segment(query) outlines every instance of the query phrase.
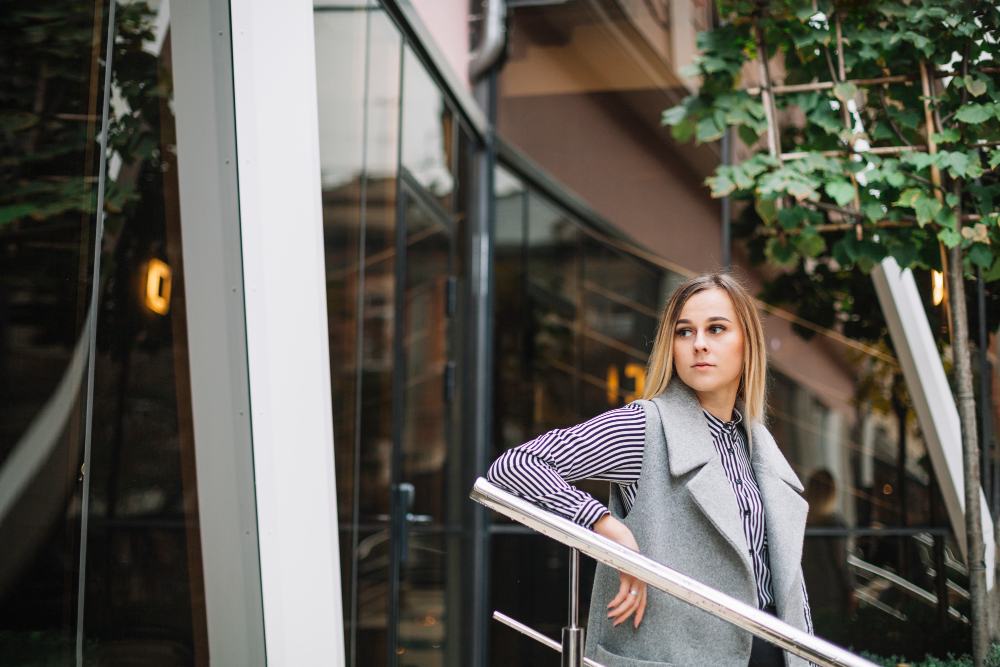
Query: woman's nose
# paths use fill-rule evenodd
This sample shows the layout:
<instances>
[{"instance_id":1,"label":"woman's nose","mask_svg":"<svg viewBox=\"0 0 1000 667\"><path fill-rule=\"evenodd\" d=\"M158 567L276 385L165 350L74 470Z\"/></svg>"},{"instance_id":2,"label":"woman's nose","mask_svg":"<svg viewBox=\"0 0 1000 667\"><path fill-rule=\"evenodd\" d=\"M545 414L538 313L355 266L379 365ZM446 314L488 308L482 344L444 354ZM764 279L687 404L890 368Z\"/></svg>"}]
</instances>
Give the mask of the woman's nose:
<instances>
[{"instance_id":1,"label":"woman's nose","mask_svg":"<svg viewBox=\"0 0 1000 667\"><path fill-rule=\"evenodd\" d=\"M707 339L704 332L699 331L696 335L694 343L695 349L702 350L707 350Z\"/></svg>"}]
</instances>

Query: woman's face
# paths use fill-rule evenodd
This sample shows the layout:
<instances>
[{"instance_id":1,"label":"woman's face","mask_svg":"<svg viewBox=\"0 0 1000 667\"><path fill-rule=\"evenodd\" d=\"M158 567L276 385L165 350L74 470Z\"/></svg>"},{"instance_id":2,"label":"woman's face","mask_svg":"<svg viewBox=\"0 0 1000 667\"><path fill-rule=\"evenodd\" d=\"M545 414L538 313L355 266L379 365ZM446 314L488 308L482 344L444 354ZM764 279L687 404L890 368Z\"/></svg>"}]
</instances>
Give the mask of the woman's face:
<instances>
[{"instance_id":1,"label":"woman's face","mask_svg":"<svg viewBox=\"0 0 1000 667\"><path fill-rule=\"evenodd\" d=\"M696 294L689 298L683 307L673 333L673 355L676 372L683 382L700 394L731 393L735 397L743 370L744 336L742 327L728 294L720 288L713 288Z\"/></svg>"}]
</instances>

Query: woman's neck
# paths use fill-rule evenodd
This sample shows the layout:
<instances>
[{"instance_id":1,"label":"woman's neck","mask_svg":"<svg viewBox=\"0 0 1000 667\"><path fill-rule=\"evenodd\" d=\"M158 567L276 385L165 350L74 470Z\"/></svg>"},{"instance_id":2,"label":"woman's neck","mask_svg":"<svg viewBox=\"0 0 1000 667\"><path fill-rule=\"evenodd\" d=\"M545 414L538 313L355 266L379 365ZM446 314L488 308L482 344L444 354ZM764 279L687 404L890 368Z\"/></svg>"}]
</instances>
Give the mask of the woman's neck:
<instances>
[{"instance_id":1,"label":"woman's neck","mask_svg":"<svg viewBox=\"0 0 1000 667\"><path fill-rule=\"evenodd\" d=\"M695 391L700 404L703 409L722 421L726 422L731 421L740 383L737 382L715 390L702 392Z\"/></svg>"}]
</instances>

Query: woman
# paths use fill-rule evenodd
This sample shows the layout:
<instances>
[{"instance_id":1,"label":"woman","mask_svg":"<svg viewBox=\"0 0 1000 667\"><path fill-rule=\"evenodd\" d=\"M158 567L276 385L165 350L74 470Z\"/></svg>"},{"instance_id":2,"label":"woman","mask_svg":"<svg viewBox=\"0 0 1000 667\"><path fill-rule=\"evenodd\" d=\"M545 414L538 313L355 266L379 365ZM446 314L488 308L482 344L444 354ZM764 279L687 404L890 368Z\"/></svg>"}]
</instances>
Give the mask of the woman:
<instances>
[{"instance_id":1,"label":"woman","mask_svg":"<svg viewBox=\"0 0 1000 667\"><path fill-rule=\"evenodd\" d=\"M733 597L771 613L801 629L812 632L800 562L808 505L800 495L803 488L762 423L765 403L766 358L763 331L753 300L742 286L728 274L710 274L688 279L673 295L664 311L650 359L643 398L574 427L552 431L501 456L488 471L492 482L548 510L572 520ZM599 564L595 579L585 655L609 667L701 666L736 667L786 667L785 654L779 649L722 620L646 585L637 579ZM610 509L569 484L587 478L612 481ZM787 667L803 667L806 662L788 654Z\"/></svg>"}]
</instances>

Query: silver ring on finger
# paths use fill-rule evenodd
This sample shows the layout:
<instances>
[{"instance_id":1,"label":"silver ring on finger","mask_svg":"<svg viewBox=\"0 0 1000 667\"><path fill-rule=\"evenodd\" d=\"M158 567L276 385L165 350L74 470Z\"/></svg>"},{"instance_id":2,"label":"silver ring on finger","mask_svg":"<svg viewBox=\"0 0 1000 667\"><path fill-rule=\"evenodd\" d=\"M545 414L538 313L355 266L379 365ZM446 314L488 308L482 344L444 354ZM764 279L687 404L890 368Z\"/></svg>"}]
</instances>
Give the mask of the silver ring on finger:
<instances>
[{"instance_id":1,"label":"silver ring on finger","mask_svg":"<svg viewBox=\"0 0 1000 667\"><path fill-rule=\"evenodd\" d=\"M635 590L630 590L630 594L634 596L638 597L639 593Z\"/></svg>"}]
</instances>

